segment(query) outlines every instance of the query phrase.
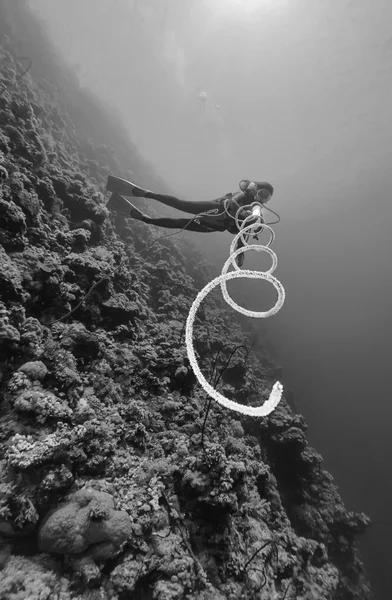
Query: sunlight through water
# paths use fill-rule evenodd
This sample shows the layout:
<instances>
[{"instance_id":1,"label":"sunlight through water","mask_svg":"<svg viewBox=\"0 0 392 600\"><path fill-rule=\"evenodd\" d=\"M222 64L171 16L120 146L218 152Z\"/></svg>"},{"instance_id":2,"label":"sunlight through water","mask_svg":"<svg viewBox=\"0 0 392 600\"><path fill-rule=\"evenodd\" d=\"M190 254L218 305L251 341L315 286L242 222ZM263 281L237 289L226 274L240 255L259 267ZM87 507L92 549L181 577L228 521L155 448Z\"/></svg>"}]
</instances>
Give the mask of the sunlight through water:
<instances>
[{"instance_id":1,"label":"sunlight through water","mask_svg":"<svg viewBox=\"0 0 392 600\"><path fill-rule=\"evenodd\" d=\"M289 0L210 0L208 4L213 8L219 12L229 14L233 16L251 16L262 10L272 11L285 6Z\"/></svg>"}]
</instances>

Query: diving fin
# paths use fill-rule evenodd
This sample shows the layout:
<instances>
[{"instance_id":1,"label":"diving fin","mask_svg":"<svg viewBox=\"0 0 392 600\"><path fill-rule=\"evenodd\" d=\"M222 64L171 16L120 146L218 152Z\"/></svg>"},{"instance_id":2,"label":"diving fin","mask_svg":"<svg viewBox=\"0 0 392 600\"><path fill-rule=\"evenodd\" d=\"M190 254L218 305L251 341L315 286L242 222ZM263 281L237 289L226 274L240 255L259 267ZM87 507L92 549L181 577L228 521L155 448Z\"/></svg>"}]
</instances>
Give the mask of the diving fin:
<instances>
[{"instance_id":1,"label":"diving fin","mask_svg":"<svg viewBox=\"0 0 392 600\"><path fill-rule=\"evenodd\" d=\"M141 221L145 221L149 218L137 208L128 200L122 196L117 193L112 193L112 194L107 204L106 203L107 208L121 214L126 217L130 217Z\"/></svg>"},{"instance_id":2,"label":"diving fin","mask_svg":"<svg viewBox=\"0 0 392 600\"><path fill-rule=\"evenodd\" d=\"M133 183L121 178L115 176L109 175L107 179L106 191L112 192L126 196L146 197L144 196L149 191L135 185Z\"/></svg>"}]
</instances>

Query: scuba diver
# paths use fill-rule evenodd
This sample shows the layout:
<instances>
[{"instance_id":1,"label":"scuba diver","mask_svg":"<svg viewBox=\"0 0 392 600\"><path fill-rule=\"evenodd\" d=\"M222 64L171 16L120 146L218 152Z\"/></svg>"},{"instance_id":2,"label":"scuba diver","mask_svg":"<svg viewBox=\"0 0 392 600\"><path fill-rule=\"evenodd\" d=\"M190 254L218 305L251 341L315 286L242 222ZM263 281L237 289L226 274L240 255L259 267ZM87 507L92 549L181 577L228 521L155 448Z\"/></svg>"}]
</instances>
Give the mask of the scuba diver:
<instances>
[{"instance_id":1,"label":"scuba diver","mask_svg":"<svg viewBox=\"0 0 392 600\"><path fill-rule=\"evenodd\" d=\"M203 91L201 91L198 95L198 99L200 107L200 109L203 113L206 109L207 97L207 93Z\"/></svg>"},{"instance_id":2,"label":"scuba diver","mask_svg":"<svg viewBox=\"0 0 392 600\"><path fill-rule=\"evenodd\" d=\"M149 224L172 229L182 229L197 232L219 232L228 231L234 235L239 232L236 221L236 215L240 224L246 217L254 216L246 221L250 224L265 223L258 204L252 209L250 205L257 203L264 205L270 200L273 194L273 186L267 182L253 182L249 180L242 180L239 185L240 191L236 193L229 193L217 199L204 201L188 201L169 195L156 193L138 186L124 179L109 175L107 182L106 190L112 193L106 207L128 218L132 218ZM162 217L152 218L142 212L131 203L126 197L141 197L155 200L173 208L195 215L190 219L185 217L177 218ZM264 230L260 224L251 234L244 234L246 241L251 235L255 237ZM239 267L243 266L244 258L244 252L237 257L236 261ZM242 248L244 244L240 237L236 249ZM246 207L242 212L240 207Z\"/></svg>"}]
</instances>

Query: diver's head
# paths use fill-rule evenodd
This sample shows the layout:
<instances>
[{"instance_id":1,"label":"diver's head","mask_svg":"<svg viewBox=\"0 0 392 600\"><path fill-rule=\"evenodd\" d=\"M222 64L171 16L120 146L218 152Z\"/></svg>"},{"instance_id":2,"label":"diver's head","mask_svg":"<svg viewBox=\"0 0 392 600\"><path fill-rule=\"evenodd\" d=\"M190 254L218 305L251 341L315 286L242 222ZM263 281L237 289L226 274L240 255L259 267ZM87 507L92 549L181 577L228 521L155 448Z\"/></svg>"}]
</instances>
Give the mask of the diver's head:
<instances>
[{"instance_id":1,"label":"diver's head","mask_svg":"<svg viewBox=\"0 0 392 600\"><path fill-rule=\"evenodd\" d=\"M259 202L264 205L265 204L270 200L273 194L273 186L267 182L263 182L261 183L257 183L257 189L255 195L255 200Z\"/></svg>"},{"instance_id":2,"label":"diver's head","mask_svg":"<svg viewBox=\"0 0 392 600\"><path fill-rule=\"evenodd\" d=\"M256 182L248 180L242 180L240 183L240 188L247 196L252 198L254 201L258 201L262 204L266 204L271 198L273 194L273 187L270 183L266 182Z\"/></svg>"}]
</instances>

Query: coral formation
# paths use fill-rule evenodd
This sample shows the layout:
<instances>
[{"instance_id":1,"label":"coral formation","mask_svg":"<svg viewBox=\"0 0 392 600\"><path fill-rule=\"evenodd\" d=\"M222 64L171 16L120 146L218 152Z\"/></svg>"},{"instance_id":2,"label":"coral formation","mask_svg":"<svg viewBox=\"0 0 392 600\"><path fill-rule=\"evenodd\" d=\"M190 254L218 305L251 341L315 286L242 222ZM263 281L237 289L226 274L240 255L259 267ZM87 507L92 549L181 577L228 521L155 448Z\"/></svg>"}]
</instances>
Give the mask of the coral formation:
<instances>
[{"instance_id":1,"label":"coral formation","mask_svg":"<svg viewBox=\"0 0 392 600\"><path fill-rule=\"evenodd\" d=\"M104 562L114 557L125 543L132 532L132 520L126 512L114 510L114 503L110 494L86 488L76 492L67 498L66 504L51 511L41 525L38 534L38 545L40 550L47 553L70 555L79 555L83 553L85 557L90 557Z\"/></svg>"}]
</instances>

